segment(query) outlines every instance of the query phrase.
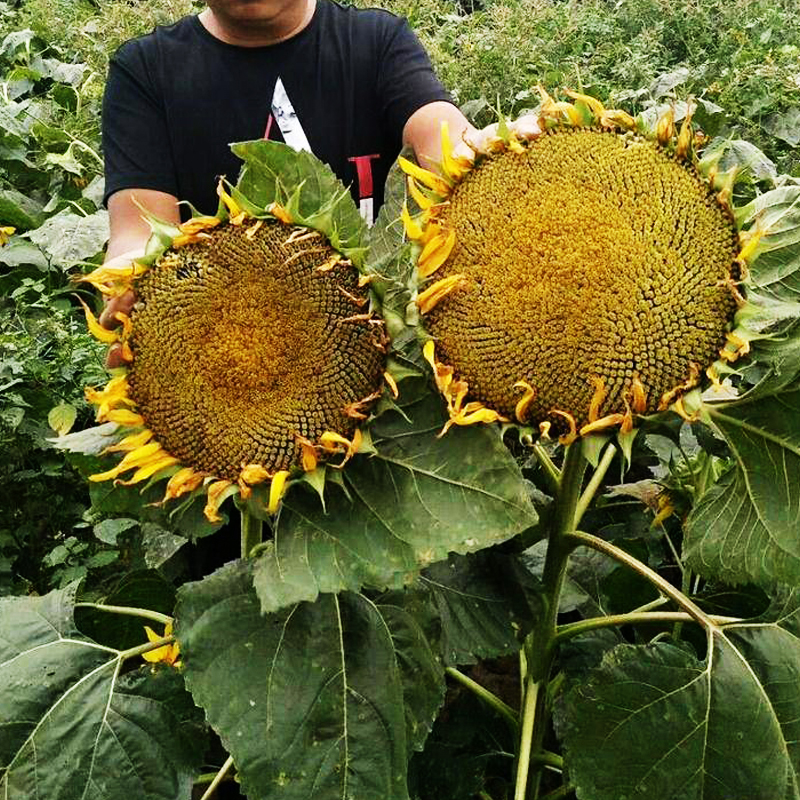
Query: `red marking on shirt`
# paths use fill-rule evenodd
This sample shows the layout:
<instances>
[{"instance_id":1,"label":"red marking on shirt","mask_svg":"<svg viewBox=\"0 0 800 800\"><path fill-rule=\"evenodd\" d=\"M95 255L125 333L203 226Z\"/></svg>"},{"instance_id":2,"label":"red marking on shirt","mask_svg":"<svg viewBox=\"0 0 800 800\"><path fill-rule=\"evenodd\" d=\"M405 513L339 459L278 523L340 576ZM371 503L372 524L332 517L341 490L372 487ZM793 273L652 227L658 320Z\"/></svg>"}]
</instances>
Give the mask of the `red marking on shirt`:
<instances>
[{"instance_id":1,"label":"red marking on shirt","mask_svg":"<svg viewBox=\"0 0 800 800\"><path fill-rule=\"evenodd\" d=\"M263 134L263 139L268 140L269 138L274 119L273 115L274 114L270 113L268 119L264 135Z\"/></svg>"},{"instance_id":2,"label":"red marking on shirt","mask_svg":"<svg viewBox=\"0 0 800 800\"><path fill-rule=\"evenodd\" d=\"M372 154L352 157L347 160L355 163L357 174L359 193L359 198L362 199L373 196L373 183L372 166L371 161L380 157L380 154Z\"/></svg>"}]
</instances>

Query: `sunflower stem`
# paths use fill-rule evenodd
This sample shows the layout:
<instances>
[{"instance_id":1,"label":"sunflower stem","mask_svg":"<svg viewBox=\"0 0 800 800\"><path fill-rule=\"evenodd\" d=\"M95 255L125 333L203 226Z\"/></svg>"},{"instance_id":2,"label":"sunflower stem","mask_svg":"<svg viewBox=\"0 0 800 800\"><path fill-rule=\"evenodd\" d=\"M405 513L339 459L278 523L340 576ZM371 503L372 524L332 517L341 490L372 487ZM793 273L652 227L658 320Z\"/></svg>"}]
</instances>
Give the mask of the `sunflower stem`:
<instances>
[{"instance_id":1,"label":"sunflower stem","mask_svg":"<svg viewBox=\"0 0 800 800\"><path fill-rule=\"evenodd\" d=\"M587 619L559 626L556 633L556 643L560 643L589 631L607 627L617 627L632 624L667 623L680 623L696 621L694 617L685 612L671 611L659 611L657 612L630 612ZM715 624L720 625L741 622L740 618L720 616L711 616L710 618Z\"/></svg>"},{"instance_id":2,"label":"sunflower stem","mask_svg":"<svg viewBox=\"0 0 800 800\"><path fill-rule=\"evenodd\" d=\"M532 447L534 455L542 468L549 490L554 495L558 492L561 476L561 472L553 462L549 455L541 443L537 441Z\"/></svg>"},{"instance_id":3,"label":"sunflower stem","mask_svg":"<svg viewBox=\"0 0 800 800\"><path fill-rule=\"evenodd\" d=\"M158 639L120 652L118 658L122 661L138 656L150 651L155 650L175 642L175 636L169 635Z\"/></svg>"},{"instance_id":4,"label":"sunflower stem","mask_svg":"<svg viewBox=\"0 0 800 800\"><path fill-rule=\"evenodd\" d=\"M616 454L617 450L615 444L609 443L605 449L603 456L601 460L588 483L577 504L575 514L575 525L576 527L579 523L601 484Z\"/></svg>"},{"instance_id":5,"label":"sunflower stem","mask_svg":"<svg viewBox=\"0 0 800 800\"><path fill-rule=\"evenodd\" d=\"M92 608L97 610L121 615L137 617L151 620L159 623L165 625L173 621L172 617L152 610L135 607L119 606L88 602L79 602L75 604L75 608Z\"/></svg>"},{"instance_id":6,"label":"sunflower stem","mask_svg":"<svg viewBox=\"0 0 800 800\"><path fill-rule=\"evenodd\" d=\"M233 759L230 755L216 774L210 784L205 791L200 799L201 800L209 800L218 786L222 782L233 765Z\"/></svg>"},{"instance_id":7,"label":"sunflower stem","mask_svg":"<svg viewBox=\"0 0 800 800\"><path fill-rule=\"evenodd\" d=\"M555 655L556 627L560 596L568 563L569 555L574 545L568 536L575 530L576 518L583 479L587 464L582 451L582 441L578 439L566 449L564 461L554 498L555 510L542 577L545 609L525 643L527 673L524 690L523 711L514 800L531 800L538 796L541 777L541 761L538 757L543 751L543 745L548 723L547 687ZM531 764L536 765L531 776Z\"/></svg>"},{"instance_id":8,"label":"sunflower stem","mask_svg":"<svg viewBox=\"0 0 800 800\"><path fill-rule=\"evenodd\" d=\"M471 691L482 700L494 709L498 713L505 718L516 732L519 726L518 716L514 709L508 705L490 691L465 674L454 668L448 667L445 671L452 678L460 683Z\"/></svg>"},{"instance_id":9,"label":"sunflower stem","mask_svg":"<svg viewBox=\"0 0 800 800\"><path fill-rule=\"evenodd\" d=\"M583 545L609 556L615 560L629 567L656 586L659 590L698 623L707 628L712 628L716 626L713 618L708 615L687 596L649 567L623 550L597 536L578 531L574 531L567 534L567 539L577 546Z\"/></svg>"},{"instance_id":10,"label":"sunflower stem","mask_svg":"<svg viewBox=\"0 0 800 800\"><path fill-rule=\"evenodd\" d=\"M251 513L245 504L240 508L241 530L241 555L242 559L248 558L251 554L254 548L262 543L263 529L263 524L262 520Z\"/></svg>"}]
</instances>

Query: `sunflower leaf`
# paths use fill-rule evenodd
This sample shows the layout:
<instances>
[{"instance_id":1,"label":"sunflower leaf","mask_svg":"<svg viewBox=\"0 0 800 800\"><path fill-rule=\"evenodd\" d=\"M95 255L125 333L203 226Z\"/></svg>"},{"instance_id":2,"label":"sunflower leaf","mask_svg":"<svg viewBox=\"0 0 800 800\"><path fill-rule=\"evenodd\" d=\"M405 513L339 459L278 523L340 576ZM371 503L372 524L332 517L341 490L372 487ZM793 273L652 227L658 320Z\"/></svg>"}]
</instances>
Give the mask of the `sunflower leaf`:
<instances>
[{"instance_id":1,"label":"sunflower leaf","mask_svg":"<svg viewBox=\"0 0 800 800\"><path fill-rule=\"evenodd\" d=\"M605 655L599 668L593 670L588 681L575 687L566 697L565 760L578 795L596 800L695 797L707 800L729 800L735 796L755 800L797 800L800 796L798 773L800 769L800 702L795 679L800 667L800 639L798 635L798 595L791 595L768 621L711 629L705 662L686 649L664 642L646 646L620 645Z\"/></svg>"},{"instance_id":2,"label":"sunflower leaf","mask_svg":"<svg viewBox=\"0 0 800 800\"><path fill-rule=\"evenodd\" d=\"M0 738L0 795L9 800L37 797L70 800L92 797L119 800L135 797L169 800L190 794L193 775L199 770L203 749L180 724L191 720L190 705L181 702L182 681L178 673L158 677L145 670L120 677L121 651L98 645L78 632L73 620L76 583L68 587L40 597L13 597L0 600L0 685L14 690L0 693L0 717L4 734Z\"/></svg>"},{"instance_id":3,"label":"sunflower leaf","mask_svg":"<svg viewBox=\"0 0 800 800\"><path fill-rule=\"evenodd\" d=\"M732 403L705 406L708 420L725 437L736 464L700 500L691 513L686 524L685 554L691 567L702 574L715 577L730 583L756 582L764 586L782 582L800 586L800 540L797 535L800 525L800 429L797 424L800 413L800 388L773 394L762 394L757 386L750 394Z\"/></svg>"},{"instance_id":4,"label":"sunflower leaf","mask_svg":"<svg viewBox=\"0 0 800 800\"><path fill-rule=\"evenodd\" d=\"M755 252L756 257L747 280L748 296L755 295L771 301L800 303L800 185L786 185L763 194L736 212L737 222L740 227L752 224L752 230L762 233Z\"/></svg>"},{"instance_id":5,"label":"sunflower leaf","mask_svg":"<svg viewBox=\"0 0 800 800\"><path fill-rule=\"evenodd\" d=\"M390 631L398 665L402 685L406 724L407 749L421 751L445 697L444 671L421 627L411 613L401 607L381 603L378 608Z\"/></svg>"},{"instance_id":6,"label":"sunflower leaf","mask_svg":"<svg viewBox=\"0 0 800 800\"><path fill-rule=\"evenodd\" d=\"M327 514L311 492L288 494L278 518L271 547L256 562L255 583L265 614L303 600L314 600L319 593L358 589L362 586L399 587L422 568L447 556L449 552L469 553L509 539L534 524L537 517L518 466L502 442L496 428L485 426L455 429L436 439L445 419L440 397L428 393L401 404L401 411L385 411L369 428L378 451L373 457L355 457L342 474L351 500L337 489L326 494Z\"/></svg>"},{"instance_id":7,"label":"sunflower leaf","mask_svg":"<svg viewBox=\"0 0 800 800\"><path fill-rule=\"evenodd\" d=\"M293 217L298 223L320 231L326 235L333 247L348 257L358 266L363 262L365 250L366 226L349 192L329 168L309 152L297 151L282 143L255 140L231 144L232 151L244 162L235 188L254 205L266 210L272 202L291 208Z\"/></svg>"},{"instance_id":8,"label":"sunflower leaf","mask_svg":"<svg viewBox=\"0 0 800 800\"><path fill-rule=\"evenodd\" d=\"M381 610L361 595L322 596L316 603L302 603L270 615L262 615L252 584L251 564L240 561L229 564L202 581L182 586L176 611L187 685L235 762L244 791L251 800L274 798L277 791L284 800L343 800L354 797L407 800L405 726L402 688L393 641Z\"/></svg>"}]
</instances>

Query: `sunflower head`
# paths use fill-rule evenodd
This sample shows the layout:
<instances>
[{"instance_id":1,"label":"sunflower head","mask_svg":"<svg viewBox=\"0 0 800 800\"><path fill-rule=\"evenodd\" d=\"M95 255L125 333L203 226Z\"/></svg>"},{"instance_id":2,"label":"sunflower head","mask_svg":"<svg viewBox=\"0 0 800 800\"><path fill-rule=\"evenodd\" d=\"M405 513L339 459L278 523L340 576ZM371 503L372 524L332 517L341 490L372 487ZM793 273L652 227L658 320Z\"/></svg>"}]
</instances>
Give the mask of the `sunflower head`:
<instances>
[{"instance_id":1,"label":"sunflower head","mask_svg":"<svg viewBox=\"0 0 800 800\"><path fill-rule=\"evenodd\" d=\"M241 191L219 186L220 208L216 216L197 216L173 230L153 222L161 244L149 259L120 270L99 269L84 278L111 296L133 287L138 302L117 333L97 331L107 341L120 340L127 365L101 390L87 389L87 397L97 408L97 421L117 423L126 436L107 449L125 454L118 464L90 479L135 483L152 478L168 478L165 500L204 491L207 496L206 517L217 521L219 504L233 492L248 497L254 485L270 480L269 510L274 512L291 476L313 471L321 460L340 466L364 445L359 426L383 391L387 336L364 275L353 262L360 252L358 236L343 237L341 227L334 228L341 250L334 248L323 224L315 228L301 212L296 187L281 199L260 205ZM335 208L327 195L328 210L310 221L333 221ZM272 145L253 145L259 156ZM340 192L335 202L350 200Z\"/></svg>"},{"instance_id":2,"label":"sunflower head","mask_svg":"<svg viewBox=\"0 0 800 800\"><path fill-rule=\"evenodd\" d=\"M444 158L441 176L432 176L407 163L409 191L421 212L413 216L405 209L407 235L416 242L418 286L417 303L423 319L426 355L448 407L451 424L503 421L561 431L563 441L610 427L631 431L635 417L681 405L682 396L709 377L716 382L729 364L748 350L747 334L735 325L736 310L746 302L741 284L753 251L746 234L737 230L729 187L731 176L704 168L694 151L698 140L688 114L678 129L668 113L651 132L623 111L606 109L594 98L568 92L574 102L556 101L541 89L540 136L523 142L501 125L501 136L477 151L470 166ZM450 151L445 130L444 149Z\"/></svg>"}]
</instances>

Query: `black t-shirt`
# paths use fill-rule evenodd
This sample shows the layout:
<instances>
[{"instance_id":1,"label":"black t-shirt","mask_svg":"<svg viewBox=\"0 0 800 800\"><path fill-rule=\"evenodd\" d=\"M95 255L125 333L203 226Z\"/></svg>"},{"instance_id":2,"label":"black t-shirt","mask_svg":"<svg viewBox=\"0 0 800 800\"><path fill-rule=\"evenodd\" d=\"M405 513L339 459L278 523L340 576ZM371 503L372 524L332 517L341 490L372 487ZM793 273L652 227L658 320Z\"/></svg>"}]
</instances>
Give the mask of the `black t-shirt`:
<instances>
[{"instance_id":1,"label":"black t-shirt","mask_svg":"<svg viewBox=\"0 0 800 800\"><path fill-rule=\"evenodd\" d=\"M106 166L106 197L123 188L143 188L163 191L188 201L204 214L216 211L216 176L224 175L234 183L241 163L228 149L231 142L265 137L308 149L331 167L350 190L367 218L380 205L386 173L401 149L403 125L416 110L429 102L450 99L432 72L429 59L405 21L384 10L357 10L325 0L319 0L311 23L293 38L267 47L243 48L221 42L206 31L195 15L124 44L112 58L103 107L103 143Z\"/></svg>"}]
</instances>

